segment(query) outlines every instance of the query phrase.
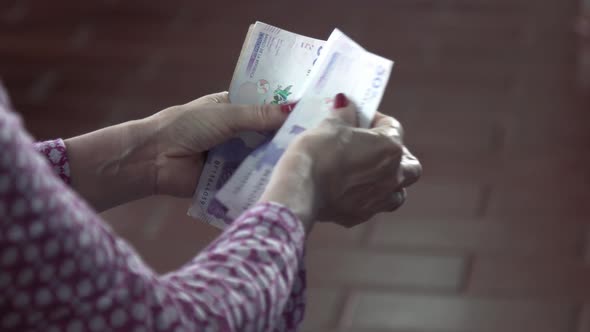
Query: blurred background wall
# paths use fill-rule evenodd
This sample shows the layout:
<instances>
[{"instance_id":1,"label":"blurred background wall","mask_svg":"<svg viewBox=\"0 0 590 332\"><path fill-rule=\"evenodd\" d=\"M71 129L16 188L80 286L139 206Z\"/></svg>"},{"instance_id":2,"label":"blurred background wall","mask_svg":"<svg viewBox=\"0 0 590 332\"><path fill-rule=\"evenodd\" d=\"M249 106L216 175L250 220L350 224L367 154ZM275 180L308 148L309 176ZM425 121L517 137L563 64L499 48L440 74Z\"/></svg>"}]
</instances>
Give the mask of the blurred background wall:
<instances>
[{"instance_id":1,"label":"blurred background wall","mask_svg":"<svg viewBox=\"0 0 590 332\"><path fill-rule=\"evenodd\" d=\"M397 61L381 109L404 122L408 143L425 165L423 180L410 191L407 204L399 212L379 216L367 224L347 231L327 224L316 227L308 247L309 305L305 331L474 332L590 332L590 271L588 267L589 165L589 111L586 100L590 75L589 35L584 13L590 6L575 0L457 0L223 1L211 2L183 0L154 1L126 0L81 1L2 0L0 6L0 74L29 130L39 139L71 136L124 121L144 117L171 105L187 102L205 94L227 89L249 23L258 20L309 36L325 39L336 26L373 52ZM189 201L155 196L107 211L104 215L118 233L130 240L148 263L161 272L170 271L189 259L218 234L217 230L185 216Z\"/></svg>"}]
</instances>

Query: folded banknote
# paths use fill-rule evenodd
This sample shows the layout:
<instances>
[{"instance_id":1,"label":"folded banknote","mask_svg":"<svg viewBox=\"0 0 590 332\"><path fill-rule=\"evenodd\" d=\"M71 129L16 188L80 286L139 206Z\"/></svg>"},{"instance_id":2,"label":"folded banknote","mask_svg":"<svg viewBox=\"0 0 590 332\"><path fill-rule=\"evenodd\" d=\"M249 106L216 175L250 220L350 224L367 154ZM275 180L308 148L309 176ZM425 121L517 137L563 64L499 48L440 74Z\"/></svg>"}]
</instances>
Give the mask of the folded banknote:
<instances>
[{"instance_id":1,"label":"folded banknote","mask_svg":"<svg viewBox=\"0 0 590 332\"><path fill-rule=\"evenodd\" d=\"M289 101L300 99L312 68L317 61L323 49L324 41L300 35L260 22L250 26L237 63L229 89L229 98L232 104L283 104ZM227 224L226 208L215 199L216 192L226 183L246 157L262 144L272 138L272 133L243 132L225 143L210 150L198 183L188 215L223 229Z\"/></svg>"}]
</instances>

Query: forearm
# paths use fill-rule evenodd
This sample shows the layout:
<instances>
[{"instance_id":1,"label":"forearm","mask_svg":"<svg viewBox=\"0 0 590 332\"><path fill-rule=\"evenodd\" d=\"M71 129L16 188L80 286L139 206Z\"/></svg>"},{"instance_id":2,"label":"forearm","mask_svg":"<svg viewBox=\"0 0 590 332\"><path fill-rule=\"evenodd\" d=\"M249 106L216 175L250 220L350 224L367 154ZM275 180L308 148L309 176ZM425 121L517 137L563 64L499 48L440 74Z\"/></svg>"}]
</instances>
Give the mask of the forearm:
<instances>
[{"instance_id":1,"label":"forearm","mask_svg":"<svg viewBox=\"0 0 590 332\"><path fill-rule=\"evenodd\" d=\"M109 127L86 134L65 140L71 173L71 185L76 190L99 211L151 195L154 191L156 172L156 145L152 144L153 134L152 126L147 120L137 120Z\"/></svg>"}]
</instances>

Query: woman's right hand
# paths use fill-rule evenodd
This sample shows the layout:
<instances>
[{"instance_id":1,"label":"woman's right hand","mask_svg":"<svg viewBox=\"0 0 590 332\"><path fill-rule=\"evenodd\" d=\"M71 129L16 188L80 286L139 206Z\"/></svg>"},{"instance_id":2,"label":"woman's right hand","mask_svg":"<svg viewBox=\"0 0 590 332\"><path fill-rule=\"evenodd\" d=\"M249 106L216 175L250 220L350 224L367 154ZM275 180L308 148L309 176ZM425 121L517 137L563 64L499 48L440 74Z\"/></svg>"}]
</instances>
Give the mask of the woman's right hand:
<instances>
[{"instance_id":1,"label":"woman's right hand","mask_svg":"<svg viewBox=\"0 0 590 332\"><path fill-rule=\"evenodd\" d=\"M344 95L338 94L335 100L335 107L330 117L319 126L300 135L289 147L277 165L261 201L274 201L287 206L310 228L314 220L335 222L348 227L364 222L379 212L393 211L403 204L405 197L405 188L418 180L422 171L420 163L403 145L402 138L403 134L401 126L394 118L378 113L369 129L357 128L356 106L348 101Z\"/></svg>"}]
</instances>

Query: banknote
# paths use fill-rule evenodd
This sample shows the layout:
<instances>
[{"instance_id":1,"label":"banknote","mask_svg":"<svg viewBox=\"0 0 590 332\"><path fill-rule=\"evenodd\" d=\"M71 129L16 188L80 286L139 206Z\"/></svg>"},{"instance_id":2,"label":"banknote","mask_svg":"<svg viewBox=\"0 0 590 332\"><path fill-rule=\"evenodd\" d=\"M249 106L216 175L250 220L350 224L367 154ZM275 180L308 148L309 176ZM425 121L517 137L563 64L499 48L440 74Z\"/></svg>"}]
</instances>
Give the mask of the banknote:
<instances>
[{"instance_id":1,"label":"banknote","mask_svg":"<svg viewBox=\"0 0 590 332\"><path fill-rule=\"evenodd\" d=\"M300 35L261 22L257 22L249 28L229 89L229 98L232 104L281 104L300 98L312 68L322 52L325 41ZM215 226L222 228L226 226L225 209L215 198L216 192L225 184L245 158L259 146L272 138L272 133L244 132L209 151L188 214Z\"/></svg>"},{"instance_id":2,"label":"banknote","mask_svg":"<svg viewBox=\"0 0 590 332\"><path fill-rule=\"evenodd\" d=\"M361 127L368 127L373 119L386 87L393 65L392 61L368 52L336 28L325 45L320 58L312 69L302 96L294 110L273 138L250 154L225 185L218 191L216 198L229 219L235 218L258 201L271 177L274 167L292 140L303 131L315 127L328 116L333 104L333 96L341 92L356 103L358 107L357 117Z\"/></svg>"}]
</instances>

